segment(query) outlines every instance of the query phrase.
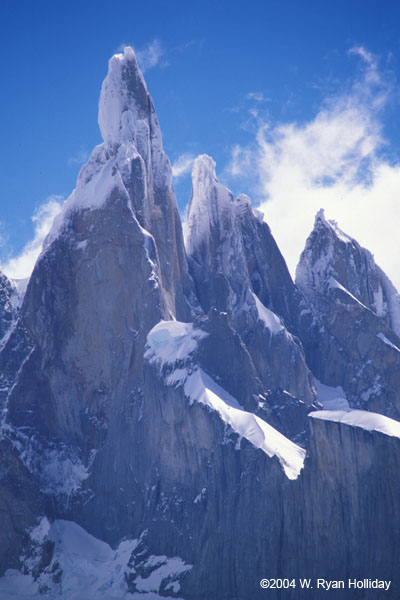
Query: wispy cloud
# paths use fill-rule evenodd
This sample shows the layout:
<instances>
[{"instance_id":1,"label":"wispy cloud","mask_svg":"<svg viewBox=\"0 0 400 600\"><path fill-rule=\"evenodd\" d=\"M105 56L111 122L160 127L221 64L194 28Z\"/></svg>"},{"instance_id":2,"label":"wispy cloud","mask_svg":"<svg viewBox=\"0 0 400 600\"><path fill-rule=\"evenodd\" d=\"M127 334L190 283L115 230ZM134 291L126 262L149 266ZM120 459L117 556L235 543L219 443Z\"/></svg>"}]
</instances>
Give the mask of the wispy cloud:
<instances>
[{"instance_id":1,"label":"wispy cloud","mask_svg":"<svg viewBox=\"0 0 400 600\"><path fill-rule=\"evenodd\" d=\"M82 165L87 162L87 161L89 157L89 152L86 148L82 147L76 152L76 154L68 158L68 165L71 166L78 165L78 166Z\"/></svg>"},{"instance_id":2,"label":"wispy cloud","mask_svg":"<svg viewBox=\"0 0 400 600\"><path fill-rule=\"evenodd\" d=\"M250 92L246 95L246 99L248 100L252 100L259 103L265 102L269 101L269 99L265 97L263 92Z\"/></svg>"},{"instance_id":3,"label":"wispy cloud","mask_svg":"<svg viewBox=\"0 0 400 600\"><path fill-rule=\"evenodd\" d=\"M306 238L312 227L314 216L319 208L325 207L328 218L335 218L341 227L374 253L378 262L400 287L400 252L394 252L400 218L400 163L394 164L384 157L385 142L382 135L383 110L391 97L394 85L392 76L379 69L378 60L362 46L350 49L350 54L361 60L355 80L346 92L325 98L315 117L308 122L300 124L292 122L275 125L265 119L259 122L254 141L246 146L237 145L233 149L228 172L234 177L240 177L247 186L256 181L253 191L258 199L293 274Z\"/></svg>"},{"instance_id":4,"label":"wispy cloud","mask_svg":"<svg viewBox=\"0 0 400 600\"><path fill-rule=\"evenodd\" d=\"M143 73L156 66L160 61L165 54L165 51L161 42L159 39L155 38L144 46L140 48L135 48L136 56L140 67Z\"/></svg>"},{"instance_id":5,"label":"wispy cloud","mask_svg":"<svg viewBox=\"0 0 400 600\"><path fill-rule=\"evenodd\" d=\"M55 195L48 198L35 212L31 218L34 225L34 234L33 239L28 242L17 256L11 257L1 266L1 270L9 277L15 279L23 279L30 276L36 261L41 251L44 240L50 229L54 219L60 211L63 198Z\"/></svg>"},{"instance_id":6,"label":"wispy cloud","mask_svg":"<svg viewBox=\"0 0 400 600\"><path fill-rule=\"evenodd\" d=\"M173 162L171 166L172 168L172 172L173 176L177 179L191 171L193 161L195 157L188 153L183 153Z\"/></svg>"}]
</instances>

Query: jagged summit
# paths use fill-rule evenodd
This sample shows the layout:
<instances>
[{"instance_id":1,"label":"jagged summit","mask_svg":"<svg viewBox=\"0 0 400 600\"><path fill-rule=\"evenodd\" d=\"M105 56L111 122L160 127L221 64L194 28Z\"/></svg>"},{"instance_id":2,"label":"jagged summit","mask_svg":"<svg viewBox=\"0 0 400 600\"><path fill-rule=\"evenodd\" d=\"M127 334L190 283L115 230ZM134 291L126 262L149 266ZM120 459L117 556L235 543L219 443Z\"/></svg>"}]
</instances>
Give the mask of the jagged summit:
<instances>
[{"instance_id":1,"label":"jagged summit","mask_svg":"<svg viewBox=\"0 0 400 600\"><path fill-rule=\"evenodd\" d=\"M331 290L338 289L352 297L374 312L377 316L382 318L396 334L400 337L400 296L388 277L376 263L370 251L362 247L356 240L345 233L340 229L336 221L326 219L323 208L317 213L313 230L307 240L296 271L296 283L308 300L315 304L320 302L325 303Z\"/></svg>"},{"instance_id":2,"label":"jagged summit","mask_svg":"<svg viewBox=\"0 0 400 600\"><path fill-rule=\"evenodd\" d=\"M185 241L186 249L194 280L199 281L198 292L202 304L206 311L212 306L225 306L221 310L248 312L254 305L252 293L256 294L264 305L284 319L287 324L292 322L291 307L294 286L284 260L266 223L261 212L253 208L249 197L243 193L234 199L231 191L218 181L215 171L215 161L207 155L201 155L193 162L192 179L192 194L188 210Z\"/></svg>"},{"instance_id":3,"label":"jagged summit","mask_svg":"<svg viewBox=\"0 0 400 600\"><path fill-rule=\"evenodd\" d=\"M340 229L336 220L327 219L325 215L325 209L321 208L317 212L315 217L314 228L324 227L333 232L342 242L347 243L353 243L357 244L356 240L348 235Z\"/></svg>"},{"instance_id":4,"label":"jagged summit","mask_svg":"<svg viewBox=\"0 0 400 600\"><path fill-rule=\"evenodd\" d=\"M123 54L116 54L109 61L108 72L101 89L98 119L100 129L104 142L93 149L87 164L83 166L79 174L76 188L65 202L61 213L56 219L46 242L46 246L50 245L63 228L71 215L76 210L97 208L105 205L114 191L127 202L128 207L143 227L151 231L153 206L160 202L159 195L163 194L162 200L169 211L177 211L176 202L172 186L172 173L170 163L163 150L161 132L153 104L132 48L126 47Z\"/></svg>"},{"instance_id":5,"label":"jagged summit","mask_svg":"<svg viewBox=\"0 0 400 600\"><path fill-rule=\"evenodd\" d=\"M123 54L116 54L109 61L108 72L101 89L98 120L104 141L94 149L87 163L82 168L78 176L76 188L65 202L44 244L44 254L61 235L71 240L76 237L77 225L72 223L78 214L94 211L89 224L80 227L79 239L75 240L75 246L81 249L95 237L99 227L94 225L93 220L99 219L102 223L113 215L112 219L116 221L132 221L147 255L150 267L154 274L154 281L163 288L166 314L176 316L177 312L185 319L196 304L191 292L183 241L182 229L175 196L172 185L172 172L170 162L163 150L161 133L154 106L132 48L126 47ZM96 211L107 211L107 214L95 216Z\"/></svg>"}]
</instances>

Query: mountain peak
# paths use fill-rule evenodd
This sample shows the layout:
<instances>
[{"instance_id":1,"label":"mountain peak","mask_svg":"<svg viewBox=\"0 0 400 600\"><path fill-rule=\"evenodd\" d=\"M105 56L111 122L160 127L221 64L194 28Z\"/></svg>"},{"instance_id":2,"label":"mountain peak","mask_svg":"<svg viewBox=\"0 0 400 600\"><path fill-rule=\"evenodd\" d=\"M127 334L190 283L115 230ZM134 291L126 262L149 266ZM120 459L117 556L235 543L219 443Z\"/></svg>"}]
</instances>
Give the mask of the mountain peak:
<instances>
[{"instance_id":1,"label":"mountain peak","mask_svg":"<svg viewBox=\"0 0 400 600\"><path fill-rule=\"evenodd\" d=\"M149 98L145 81L138 65L134 50L128 46L124 51L111 57L108 64L108 72L102 86L99 104L98 120L101 134L106 145L112 148L126 141L134 141L137 136L137 121L149 118Z\"/></svg>"},{"instance_id":2,"label":"mountain peak","mask_svg":"<svg viewBox=\"0 0 400 600\"><path fill-rule=\"evenodd\" d=\"M332 234L340 240L345 243L351 243L357 245L358 243L351 237L342 231L338 225L336 220L327 219L325 214L325 210L322 208L316 213L314 225L314 230L318 230L321 226L322 227L329 232L332 236Z\"/></svg>"},{"instance_id":3,"label":"mountain peak","mask_svg":"<svg viewBox=\"0 0 400 600\"><path fill-rule=\"evenodd\" d=\"M233 224L233 197L231 192L217 180L215 169L216 163L210 156L203 154L195 158L192 169L192 194L188 210L187 227L187 250L189 255L196 254L204 244L209 245L212 232L218 237L224 235L224 231L231 231Z\"/></svg>"},{"instance_id":4,"label":"mountain peak","mask_svg":"<svg viewBox=\"0 0 400 600\"><path fill-rule=\"evenodd\" d=\"M308 238L296 270L296 283L306 297L313 303L325 303L331 292L336 294L338 289L353 301L358 302L371 310L379 317L383 318L396 334L400 336L400 297L397 291L387 276L375 262L374 257L368 249L362 247L356 240L345 233L340 229L336 221L327 219L322 208L316 215L314 228Z\"/></svg>"}]
</instances>

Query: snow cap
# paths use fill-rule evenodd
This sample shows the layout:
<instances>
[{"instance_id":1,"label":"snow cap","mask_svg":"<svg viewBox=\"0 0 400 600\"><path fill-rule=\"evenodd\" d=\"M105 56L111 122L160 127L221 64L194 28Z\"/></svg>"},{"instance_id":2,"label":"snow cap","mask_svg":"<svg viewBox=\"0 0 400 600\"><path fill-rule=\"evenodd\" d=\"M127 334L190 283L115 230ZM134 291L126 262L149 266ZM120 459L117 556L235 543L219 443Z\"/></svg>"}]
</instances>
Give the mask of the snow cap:
<instances>
[{"instance_id":1,"label":"snow cap","mask_svg":"<svg viewBox=\"0 0 400 600\"><path fill-rule=\"evenodd\" d=\"M108 73L102 85L99 104L98 120L101 134L106 145L112 148L126 141L131 141L134 136L135 129L134 125L137 120L147 118L149 113L149 99L145 82L138 65L134 50L129 46L124 48L124 52L113 56L108 62Z\"/></svg>"}]
</instances>

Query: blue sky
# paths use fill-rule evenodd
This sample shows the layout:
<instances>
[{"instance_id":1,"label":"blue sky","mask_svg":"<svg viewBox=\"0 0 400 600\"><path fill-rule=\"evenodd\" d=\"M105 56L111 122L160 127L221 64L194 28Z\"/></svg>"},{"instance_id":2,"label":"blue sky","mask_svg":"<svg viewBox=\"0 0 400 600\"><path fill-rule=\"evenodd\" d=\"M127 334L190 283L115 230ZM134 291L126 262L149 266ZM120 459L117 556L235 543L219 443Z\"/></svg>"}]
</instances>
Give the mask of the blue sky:
<instances>
[{"instance_id":1,"label":"blue sky","mask_svg":"<svg viewBox=\"0 0 400 600\"><path fill-rule=\"evenodd\" d=\"M1 79L0 110L2 141L0 152L1 208L0 212L1 260L5 267L12 256L18 255L37 229L34 243L38 244L52 214L52 203L68 196L74 187L78 170L92 148L101 141L97 120L98 97L109 57L125 44L134 45L144 68L148 88L154 99L163 134L165 148L178 174L197 153L213 155L219 177L236 193L246 192L262 207L292 269L312 223L313 210L320 205L347 230L370 248L395 281L400 284L400 269L386 240L400 221L396 200L400 195L400 133L398 76L400 55L400 5L396 2L322 0L174 1L117 0L110 2L47 0L14 2L2 0L0 8ZM190 174L182 173L174 181L182 212L190 196ZM392 228L379 221L377 232L376 216L386 216Z\"/></svg>"}]
</instances>

